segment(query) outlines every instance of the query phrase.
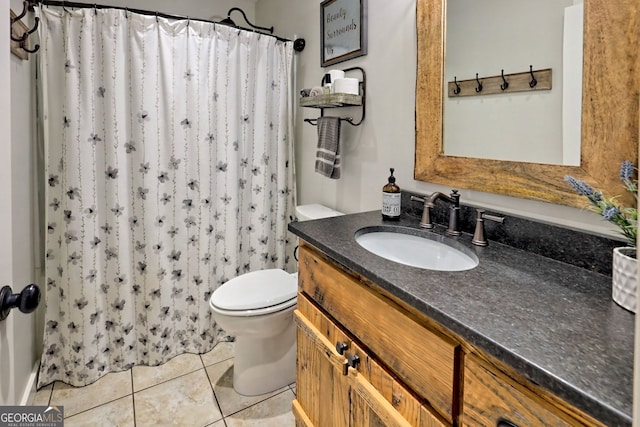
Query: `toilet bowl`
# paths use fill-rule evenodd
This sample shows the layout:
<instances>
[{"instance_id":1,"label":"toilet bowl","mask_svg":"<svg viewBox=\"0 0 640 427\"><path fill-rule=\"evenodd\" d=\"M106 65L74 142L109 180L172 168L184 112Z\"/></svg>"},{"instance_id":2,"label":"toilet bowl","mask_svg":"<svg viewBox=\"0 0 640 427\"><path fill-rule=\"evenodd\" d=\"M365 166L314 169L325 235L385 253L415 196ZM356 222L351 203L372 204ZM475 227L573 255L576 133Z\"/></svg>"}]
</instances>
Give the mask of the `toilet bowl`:
<instances>
[{"instance_id":1,"label":"toilet bowl","mask_svg":"<svg viewBox=\"0 0 640 427\"><path fill-rule=\"evenodd\" d=\"M209 300L213 318L220 327L235 338L233 386L237 393L248 396L265 394L295 382L296 344L296 334L293 318L293 312L296 307L297 283L297 273L291 274L281 269L268 269L246 273L228 281L215 290ZM318 219L342 214L329 208L319 205L303 205L296 208L296 216L301 220Z\"/></svg>"}]
</instances>

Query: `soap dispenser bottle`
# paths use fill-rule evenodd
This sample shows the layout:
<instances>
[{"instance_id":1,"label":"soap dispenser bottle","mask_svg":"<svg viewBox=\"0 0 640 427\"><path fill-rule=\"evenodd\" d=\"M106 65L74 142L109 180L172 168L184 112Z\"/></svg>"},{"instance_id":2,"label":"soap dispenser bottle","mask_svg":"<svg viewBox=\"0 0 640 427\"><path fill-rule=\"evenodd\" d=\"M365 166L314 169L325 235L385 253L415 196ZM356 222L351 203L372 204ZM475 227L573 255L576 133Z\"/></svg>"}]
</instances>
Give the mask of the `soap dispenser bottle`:
<instances>
[{"instance_id":1,"label":"soap dispenser bottle","mask_svg":"<svg viewBox=\"0 0 640 427\"><path fill-rule=\"evenodd\" d=\"M396 179L393 175L394 171L394 168L390 168L391 173L388 179L388 183L383 187L382 202L382 216L383 220L389 220L396 221L400 219L401 205L401 191L399 186L395 183Z\"/></svg>"}]
</instances>

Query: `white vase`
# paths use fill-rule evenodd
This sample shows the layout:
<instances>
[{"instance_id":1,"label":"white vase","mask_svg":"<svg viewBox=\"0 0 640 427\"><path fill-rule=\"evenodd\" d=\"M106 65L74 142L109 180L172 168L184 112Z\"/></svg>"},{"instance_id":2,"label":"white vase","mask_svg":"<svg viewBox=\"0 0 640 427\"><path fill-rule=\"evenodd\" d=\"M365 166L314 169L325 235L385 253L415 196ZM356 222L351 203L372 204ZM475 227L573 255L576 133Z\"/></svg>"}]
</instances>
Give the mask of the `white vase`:
<instances>
[{"instance_id":1,"label":"white vase","mask_svg":"<svg viewBox=\"0 0 640 427\"><path fill-rule=\"evenodd\" d=\"M614 248L613 255L612 288L612 298L617 304L630 311L635 313L636 309L636 301L638 261L635 256L636 252L636 248L628 247Z\"/></svg>"}]
</instances>

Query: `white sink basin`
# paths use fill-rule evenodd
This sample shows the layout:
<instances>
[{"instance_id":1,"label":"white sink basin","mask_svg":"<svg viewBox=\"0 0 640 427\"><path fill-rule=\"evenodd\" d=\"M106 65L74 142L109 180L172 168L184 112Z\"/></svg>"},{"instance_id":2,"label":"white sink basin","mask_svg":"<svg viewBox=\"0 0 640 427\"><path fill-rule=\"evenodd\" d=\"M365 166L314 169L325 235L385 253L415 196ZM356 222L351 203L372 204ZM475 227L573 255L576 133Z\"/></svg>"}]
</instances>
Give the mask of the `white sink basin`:
<instances>
[{"instance_id":1,"label":"white sink basin","mask_svg":"<svg viewBox=\"0 0 640 427\"><path fill-rule=\"evenodd\" d=\"M472 269L479 264L478 258L471 250L452 239L433 233L426 233L419 236L408 234L409 230L374 227L368 227L356 231L355 239L360 246L372 253L388 260L402 264L429 270L446 271L462 271Z\"/></svg>"}]
</instances>

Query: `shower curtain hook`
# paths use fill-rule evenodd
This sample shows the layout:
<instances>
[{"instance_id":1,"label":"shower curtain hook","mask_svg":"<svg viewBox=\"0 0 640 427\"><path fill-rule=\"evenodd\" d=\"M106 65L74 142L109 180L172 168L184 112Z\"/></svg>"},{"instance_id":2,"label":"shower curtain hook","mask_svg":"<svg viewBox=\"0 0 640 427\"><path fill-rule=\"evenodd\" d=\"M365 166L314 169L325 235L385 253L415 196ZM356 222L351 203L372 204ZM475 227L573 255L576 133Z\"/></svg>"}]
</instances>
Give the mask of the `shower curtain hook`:
<instances>
[{"instance_id":1,"label":"shower curtain hook","mask_svg":"<svg viewBox=\"0 0 640 427\"><path fill-rule=\"evenodd\" d=\"M156 22L159 23L159 14L157 10L156 9L155 16Z\"/></svg>"},{"instance_id":2,"label":"shower curtain hook","mask_svg":"<svg viewBox=\"0 0 640 427\"><path fill-rule=\"evenodd\" d=\"M97 16L97 6L95 2L94 5L94 15Z\"/></svg>"},{"instance_id":3,"label":"shower curtain hook","mask_svg":"<svg viewBox=\"0 0 640 427\"><path fill-rule=\"evenodd\" d=\"M128 9L129 8L125 7L125 18L128 19Z\"/></svg>"}]
</instances>

